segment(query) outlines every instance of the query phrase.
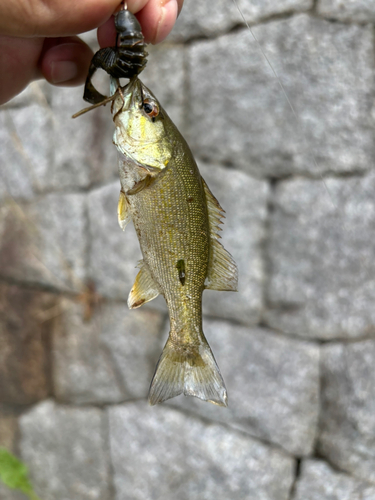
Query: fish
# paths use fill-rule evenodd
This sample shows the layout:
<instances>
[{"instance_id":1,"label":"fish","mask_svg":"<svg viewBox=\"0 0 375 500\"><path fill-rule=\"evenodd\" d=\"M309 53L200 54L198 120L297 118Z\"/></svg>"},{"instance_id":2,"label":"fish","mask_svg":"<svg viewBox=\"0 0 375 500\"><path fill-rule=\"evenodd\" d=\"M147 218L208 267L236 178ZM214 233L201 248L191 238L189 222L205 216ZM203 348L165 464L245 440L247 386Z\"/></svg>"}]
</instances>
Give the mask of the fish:
<instances>
[{"instance_id":1,"label":"fish","mask_svg":"<svg viewBox=\"0 0 375 500\"><path fill-rule=\"evenodd\" d=\"M219 241L219 225L222 221L224 211L202 177L189 147L185 140L156 98L137 76L124 87L119 87L112 106L115 129L113 141L118 151L121 188L118 206L118 218L120 227L124 230L131 219L135 228L143 257L138 266L140 268L128 298L128 307L133 310L154 299L160 294L164 296L169 311L170 333L157 365L149 390L149 404L154 405L179 395L192 396L222 406L227 406L227 391L219 369L202 329L202 294L204 289L237 291L238 271L234 259Z\"/></svg>"}]
</instances>

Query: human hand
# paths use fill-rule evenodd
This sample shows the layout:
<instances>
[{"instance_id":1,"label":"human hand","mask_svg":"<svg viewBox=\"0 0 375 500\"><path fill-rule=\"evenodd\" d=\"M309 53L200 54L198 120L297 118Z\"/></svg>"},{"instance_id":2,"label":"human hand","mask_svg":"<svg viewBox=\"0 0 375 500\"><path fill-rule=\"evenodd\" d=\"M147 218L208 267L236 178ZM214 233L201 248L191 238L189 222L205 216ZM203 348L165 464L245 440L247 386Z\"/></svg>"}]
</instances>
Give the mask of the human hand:
<instances>
[{"instance_id":1,"label":"human hand","mask_svg":"<svg viewBox=\"0 0 375 500\"><path fill-rule=\"evenodd\" d=\"M20 92L32 81L43 77L49 82L55 85L66 86L80 85L84 82L92 56L92 50L75 35L98 27L98 39L101 47L111 46L115 45L115 31L112 15L119 6L120 0L56 0L0 0L0 104L6 102ZM159 43L170 33L184 0L127 0L127 6L130 11L137 14L147 43Z\"/></svg>"}]
</instances>

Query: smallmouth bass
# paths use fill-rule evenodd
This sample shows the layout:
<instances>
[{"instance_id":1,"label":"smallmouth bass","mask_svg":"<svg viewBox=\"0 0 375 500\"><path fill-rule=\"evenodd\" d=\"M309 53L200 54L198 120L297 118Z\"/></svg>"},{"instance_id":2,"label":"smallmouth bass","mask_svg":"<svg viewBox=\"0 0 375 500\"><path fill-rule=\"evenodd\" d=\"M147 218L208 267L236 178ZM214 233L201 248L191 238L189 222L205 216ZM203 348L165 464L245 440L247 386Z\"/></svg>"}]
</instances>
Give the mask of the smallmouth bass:
<instances>
[{"instance_id":1,"label":"smallmouth bass","mask_svg":"<svg viewBox=\"0 0 375 500\"><path fill-rule=\"evenodd\" d=\"M237 267L232 257L218 241L218 233L223 211L202 178L188 145L150 90L136 76L125 87L118 87L113 104L113 119L116 127L113 140L119 153L119 169L121 189L118 207L119 226L124 230L129 221L133 221L139 241L143 257L139 265L140 269L128 298L129 309L136 308L162 294L168 306L170 321L170 334L160 358L150 387L149 400L151 406L181 394L194 396L221 406L227 406L227 392L220 372L202 329L202 294L204 289L237 291Z\"/></svg>"}]
</instances>

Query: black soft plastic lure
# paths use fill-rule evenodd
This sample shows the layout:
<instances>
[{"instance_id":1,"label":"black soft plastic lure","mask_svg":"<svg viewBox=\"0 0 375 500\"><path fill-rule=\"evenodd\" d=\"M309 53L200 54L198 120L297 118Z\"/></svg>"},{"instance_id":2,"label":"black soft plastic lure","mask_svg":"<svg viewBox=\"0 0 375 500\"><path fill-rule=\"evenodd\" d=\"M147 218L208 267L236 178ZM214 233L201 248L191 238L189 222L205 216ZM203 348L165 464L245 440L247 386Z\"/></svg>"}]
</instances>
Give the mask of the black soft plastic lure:
<instances>
[{"instance_id":1,"label":"black soft plastic lure","mask_svg":"<svg viewBox=\"0 0 375 500\"><path fill-rule=\"evenodd\" d=\"M94 86L91 80L96 70L100 68L104 70L110 75L115 78L131 78L138 75L144 68L147 62L147 52L141 27L135 16L129 11L125 7L115 15L115 25L117 33L116 46L104 48L96 52L92 59L85 85L84 94L84 100L92 104L98 104L107 99L107 97L101 94Z\"/></svg>"}]
</instances>

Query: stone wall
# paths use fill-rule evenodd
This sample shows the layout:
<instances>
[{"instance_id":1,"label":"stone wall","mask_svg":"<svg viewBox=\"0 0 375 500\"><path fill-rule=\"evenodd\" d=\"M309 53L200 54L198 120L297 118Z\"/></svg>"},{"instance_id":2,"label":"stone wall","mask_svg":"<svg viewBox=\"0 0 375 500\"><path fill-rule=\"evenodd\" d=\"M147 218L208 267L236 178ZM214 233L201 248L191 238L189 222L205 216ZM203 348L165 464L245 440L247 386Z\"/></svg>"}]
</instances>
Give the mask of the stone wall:
<instances>
[{"instance_id":1,"label":"stone wall","mask_svg":"<svg viewBox=\"0 0 375 500\"><path fill-rule=\"evenodd\" d=\"M151 50L143 80L151 87L190 143L206 181L227 212L222 241L239 264L239 293L204 292L204 329L228 387L229 409L219 408L191 398L180 397L156 408L146 404L149 383L168 331L168 318L162 298L134 311L127 310L126 299L137 272L135 265L141 256L133 228L119 230L116 212L119 189L112 123L108 106L71 121L70 116L84 106L81 89L58 89L37 81L0 111L0 444L17 453L28 465L35 488L42 500L213 500L375 500L375 296L374 63L375 3L371 0L237 0L265 55L265 57L231 1L188 0L170 40ZM22 496L0 487L1 500L22 500ZM279 76L279 82L265 60L266 56Z\"/></svg>"}]
</instances>

